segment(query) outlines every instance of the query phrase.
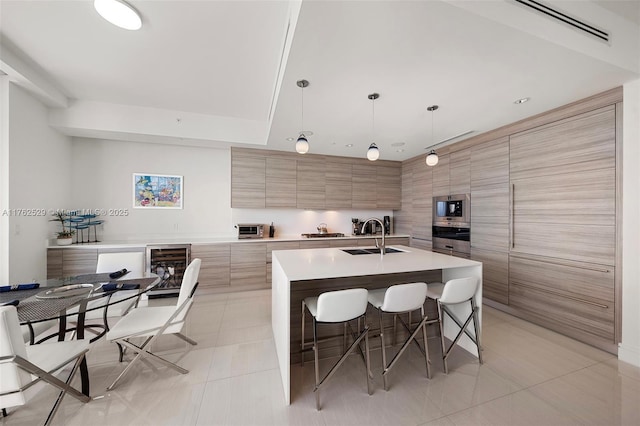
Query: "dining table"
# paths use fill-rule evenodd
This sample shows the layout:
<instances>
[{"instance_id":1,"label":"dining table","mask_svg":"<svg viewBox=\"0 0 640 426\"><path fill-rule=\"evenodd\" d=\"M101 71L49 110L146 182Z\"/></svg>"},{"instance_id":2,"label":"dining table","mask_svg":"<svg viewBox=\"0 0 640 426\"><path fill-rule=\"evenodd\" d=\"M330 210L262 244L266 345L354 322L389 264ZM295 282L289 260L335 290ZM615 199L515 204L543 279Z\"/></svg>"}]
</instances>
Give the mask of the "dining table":
<instances>
[{"instance_id":1,"label":"dining table","mask_svg":"<svg viewBox=\"0 0 640 426\"><path fill-rule=\"evenodd\" d=\"M85 321L86 313L95 310L105 309L105 317L109 306L139 297L152 289L160 283L160 276L148 272L140 276L133 276L125 275L117 279L111 278L110 273L93 273L48 279L44 285L30 284L11 286L0 291L0 305L11 304L16 306L18 317L20 324L29 327L31 344L35 343L34 339L33 324L46 321L57 320L59 324L57 336L59 341L63 341L68 331L67 326L67 319L71 316L77 316L75 331L77 339L85 339ZM82 388L82 393L89 396L89 379L86 358L80 365ZM134 292L128 292L125 297L111 297L120 290L138 290Z\"/></svg>"}]
</instances>

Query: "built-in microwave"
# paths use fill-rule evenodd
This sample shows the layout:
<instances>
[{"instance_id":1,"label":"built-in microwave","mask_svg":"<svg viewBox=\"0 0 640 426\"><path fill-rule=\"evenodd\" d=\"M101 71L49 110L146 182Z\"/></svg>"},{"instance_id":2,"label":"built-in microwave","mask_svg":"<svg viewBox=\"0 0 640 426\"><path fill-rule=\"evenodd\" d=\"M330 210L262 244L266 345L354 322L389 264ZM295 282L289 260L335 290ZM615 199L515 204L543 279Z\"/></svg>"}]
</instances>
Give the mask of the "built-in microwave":
<instances>
[{"instance_id":1,"label":"built-in microwave","mask_svg":"<svg viewBox=\"0 0 640 426\"><path fill-rule=\"evenodd\" d=\"M470 194L457 194L455 195L433 197L433 226L441 226L470 227Z\"/></svg>"},{"instance_id":2,"label":"built-in microwave","mask_svg":"<svg viewBox=\"0 0 640 426\"><path fill-rule=\"evenodd\" d=\"M238 233L238 239L263 238L264 232L264 224L237 224L236 226Z\"/></svg>"}]
</instances>

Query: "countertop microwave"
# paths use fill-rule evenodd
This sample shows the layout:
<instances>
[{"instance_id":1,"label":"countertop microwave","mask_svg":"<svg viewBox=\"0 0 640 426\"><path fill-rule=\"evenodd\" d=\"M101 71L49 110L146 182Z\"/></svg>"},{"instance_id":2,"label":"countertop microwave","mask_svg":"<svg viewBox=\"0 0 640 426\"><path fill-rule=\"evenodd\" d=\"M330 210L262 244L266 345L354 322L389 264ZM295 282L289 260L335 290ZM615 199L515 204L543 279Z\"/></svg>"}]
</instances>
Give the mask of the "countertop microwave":
<instances>
[{"instance_id":1,"label":"countertop microwave","mask_svg":"<svg viewBox=\"0 0 640 426\"><path fill-rule=\"evenodd\" d=\"M470 194L454 194L456 195L441 196L433 197L433 226L444 226L469 227L470 223Z\"/></svg>"},{"instance_id":2,"label":"countertop microwave","mask_svg":"<svg viewBox=\"0 0 640 426\"><path fill-rule=\"evenodd\" d=\"M263 238L264 234L264 224L237 224L236 226L238 233L238 239L253 239L251 238L259 239Z\"/></svg>"}]
</instances>

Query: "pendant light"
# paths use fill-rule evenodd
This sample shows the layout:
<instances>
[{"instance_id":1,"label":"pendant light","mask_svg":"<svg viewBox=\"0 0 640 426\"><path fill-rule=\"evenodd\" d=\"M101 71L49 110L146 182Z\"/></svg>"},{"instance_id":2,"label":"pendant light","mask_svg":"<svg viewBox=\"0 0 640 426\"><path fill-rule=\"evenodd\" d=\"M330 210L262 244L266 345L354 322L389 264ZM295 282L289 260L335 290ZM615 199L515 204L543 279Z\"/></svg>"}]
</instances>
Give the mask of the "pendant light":
<instances>
[{"instance_id":1,"label":"pendant light","mask_svg":"<svg viewBox=\"0 0 640 426\"><path fill-rule=\"evenodd\" d=\"M297 81L297 86L301 88L301 128L300 133L295 146L296 151L300 154L306 154L309 150L309 143L304 133L304 88L308 87L309 83L308 81L303 79Z\"/></svg>"},{"instance_id":2,"label":"pendant light","mask_svg":"<svg viewBox=\"0 0 640 426\"><path fill-rule=\"evenodd\" d=\"M111 23L121 28L129 30L139 30L142 26L142 21L138 12L130 5L123 0L94 0L94 7L99 14L105 19Z\"/></svg>"},{"instance_id":3,"label":"pendant light","mask_svg":"<svg viewBox=\"0 0 640 426\"><path fill-rule=\"evenodd\" d=\"M375 161L379 158L380 154L379 150L375 142L372 142L369 147L367 151L367 158L371 161ZM368 95L368 99L372 100L372 140L375 136L375 129L374 125L375 121L375 100L379 98L379 93L373 93Z\"/></svg>"},{"instance_id":4,"label":"pendant light","mask_svg":"<svg viewBox=\"0 0 640 426\"><path fill-rule=\"evenodd\" d=\"M425 161L427 166L433 166L437 165L439 159L436 151L432 149L426 157ZM427 107L427 110L431 112L432 121L431 132L431 142L433 145L434 137L434 126L433 115L434 111L438 109L438 105L434 105Z\"/></svg>"}]
</instances>

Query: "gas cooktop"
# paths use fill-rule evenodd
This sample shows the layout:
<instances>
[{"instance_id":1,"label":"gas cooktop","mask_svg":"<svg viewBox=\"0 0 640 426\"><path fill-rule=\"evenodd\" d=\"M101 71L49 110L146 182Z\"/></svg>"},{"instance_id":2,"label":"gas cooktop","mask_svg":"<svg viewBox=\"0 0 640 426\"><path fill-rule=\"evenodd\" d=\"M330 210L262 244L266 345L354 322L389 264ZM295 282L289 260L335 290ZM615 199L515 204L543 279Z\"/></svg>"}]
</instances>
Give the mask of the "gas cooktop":
<instances>
[{"instance_id":1,"label":"gas cooktop","mask_svg":"<svg viewBox=\"0 0 640 426\"><path fill-rule=\"evenodd\" d=\"M330 237L328 238L335 237L342 237L346 236L342 233L308 233L304 234L300 234L304 237L309 238Z\"/></svg>"}]
</instances>

